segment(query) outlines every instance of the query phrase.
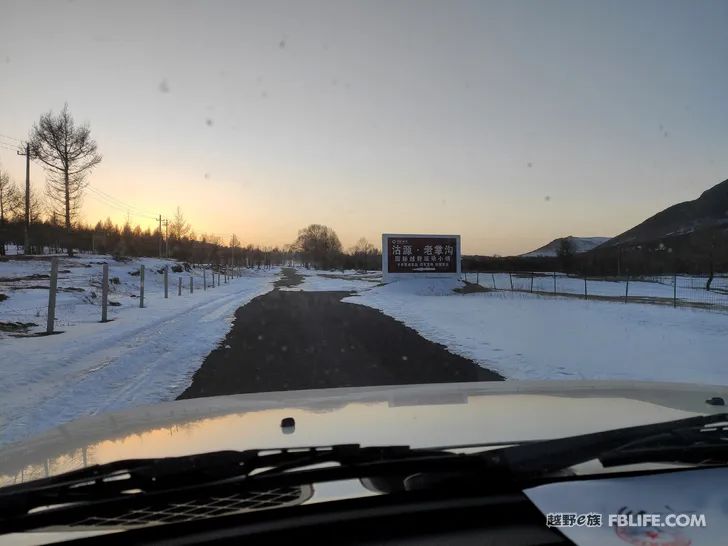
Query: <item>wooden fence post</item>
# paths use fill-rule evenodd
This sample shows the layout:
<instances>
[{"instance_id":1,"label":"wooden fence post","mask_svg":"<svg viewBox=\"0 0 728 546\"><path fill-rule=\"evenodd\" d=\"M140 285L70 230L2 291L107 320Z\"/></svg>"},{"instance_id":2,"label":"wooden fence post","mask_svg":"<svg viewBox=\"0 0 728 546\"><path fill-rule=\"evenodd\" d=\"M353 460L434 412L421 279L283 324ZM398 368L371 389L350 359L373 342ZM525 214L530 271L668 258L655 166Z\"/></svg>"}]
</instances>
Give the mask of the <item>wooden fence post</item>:
<instances>
[{"instance_id":1,"label":"wooden fence post","mask_svg":"<svg viewBox=\"0 0 728 546\"><path fill-rule=\"evenodd\" d=\"M189 279L189 284L190 294L193 294L194 290L193 283L193 276L191 275Z\"/></svg>"},{"instance_id":2,"label":"wooden fence post","mask_svg":"<svg viewBox=\"0 0 728 546\"><path fill-rule=\"evenodd\" d=\"M530 285L530 292L533 293L533 286L534 274L535 273L531 272Z\"/></svg>"},{"instance_id":3,"label":"wooden fence post","mask_svg":"<svg viewBox=\"0 0 728 546\"><path fill-rule=\"evenodd\" d=\"M142 264L140 267L140 308L144 308L144 293L145 271L145 266Z\"/></svg>"},{"instance_id":4,"label":"wooden fence post","mask_svg":"<svg viewBox=\"0 0 728 546\"><path fill-rule=\"evenodd\" d=\"M513 285L512 274L510 271L509 273L510 287L511 291L513 291Z\"/></svg>"},{"instance_id":5,"label":"wooden fence post","mask_svg":"<svg viewBox=\"0 0 728 546\"><path fill-rule=\"evenodd\" d=\"M169 267L170 266L166 265L164 271L164 298L168 300L168 275Z\"/></svg>"},{"instance_id":6,"label":"wooden fence post","mask_svg":"<svg viewBox=\"0 0 728 546\"><path fill-rule=\"evenodd\" d=\"M179 277L178 278L178 296L181 296L182 294L182 280L181 276Z\"/></svg>"},{"instance_id":7,"label":"wooden fence post","mask_svg":"<svg viewBox=\"0 0 728 546\"><path fill-rule=\"evenodd\" d=\"M108 264L103 264L102 283L102 309L101 322L107 322L108 320L107 316L108 300Z\"/></svg>"},{"instance_id":8,"label":"wooden fence post","mask_svg":"<svg viewBox=\"0 0 728 546\"><path fill-rule=\"evenodd\" d=\"M493 288L494 290L497 289L496 284L494 273L490 274L492 275Z\"/></svg>"},{"instance_id":9,"label":"wooden fence post","mask_svg":"<svg viewBox=\"0 0 728 546\"><path fill-rule=\"evenodd\" d=\"M584 298L587 299L588 299L587 286L587 279L585 275L584 280Z\"/></svg>"},{"instance_id":10,"label":"wooden fence post","mask_svg":"<svg viewBox=\"0 0 728 546\"><path fill-rule=\"evenodd\" d=\"M206 279L206 268L205 270L203 266L203 291L206 291L207 286Z\"/></svg>"},{"instance_id":11,"label":"wooden fence post","mask_svg":"<svg viewBox=\"0 0 728 546\"><path fill-rule=\"evenodd\" d=\"M628 301L628 297L629 281L629 276L626 277L625 297L625 303L629 302Z\"/></svg>"},{"instance_id":12,"label":"wooden fence post","mask_svg":"<svg viewBox=\"0 0 728 546\"><path fill-rule=\"evenodd\" d=\"M553 275L553 293L556 294L557 292L557 284L556 277L556 273L554 270Z\"/></svg>"},{"instance_id":13,"label":"wooden fence post","mask_svg":"<svg viewBox=\"0 0 728 546\"><path fill-rule=\"evenodd\" d=\"M51 265L50 282L49 291L48 310L47 319L47 325L46 334L52 334L54 330L55 310L57 285L58 263L58 258L51 258Z\"/></svg>"}]
</instances>

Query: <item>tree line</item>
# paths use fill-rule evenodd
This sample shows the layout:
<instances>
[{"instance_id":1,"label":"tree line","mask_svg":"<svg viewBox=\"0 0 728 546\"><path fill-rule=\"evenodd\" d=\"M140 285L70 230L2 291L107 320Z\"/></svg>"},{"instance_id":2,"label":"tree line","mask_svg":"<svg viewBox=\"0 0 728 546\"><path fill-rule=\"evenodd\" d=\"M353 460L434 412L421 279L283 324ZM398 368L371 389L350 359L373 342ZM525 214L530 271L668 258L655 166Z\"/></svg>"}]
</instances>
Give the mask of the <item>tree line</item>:
<instances>
[{"instance_id":1,"label":"tree line","mask_svg":"<svg viewBox=\"0 0 728 546\"><path fill-rule=\"evenodd\" d=\"M164 256L193 264L231 264L236 266L261 267L299 264L309 268L326 269L350 269L371 270L381 268L381 252L363 237L345 252L335 231L325 226L314 224L302 229L293 243L281 246L243 245L235 233L226 242L219 235L203 233L197 234L178 208L167 229L133 226L129 222L119 225L108 218L93 225L76 222L69 232L62 223L53 217L37 218L31 224L33 252L39 254L45 252L58 253L65 250L64 245L70 244L74 250L83 253L109 254L120 260L130 257ZM9 214L5 216L0 232L3 240L2 248L11 247L22 248L24 225L23 214Z\"/></svg>"},{"instance_id":2,"label":"tree line","mask_svg":"<svg viewBox=\"0 0 728 546\"><path fill-rule=\"evenodd\" d=\"M59 113L43 113L32 129L28 140L19 152L43 167L46 175L45 195L18 187L0 167L0 255L5 254L7 244L13 244L25 254L39 254L48 249L55 253L64 250L70 257L74 251L108 253L120 259L129 256L166 256L194 263L233 263L240 265L267 266L298 262L310 267L371 269L381 267L381 253L363 237L345 253L335 230L315 223L300 230L295 241L281 248L250 245L243 247L234 233L227 242L212 234L196 235L179 208L164 230L132 226L128 221L120 227L108 218L91 227L78 220L84 191L88 184L88 176L103 159L87 124L77 124L66 104Z\"/></svg>"}]
</instances>

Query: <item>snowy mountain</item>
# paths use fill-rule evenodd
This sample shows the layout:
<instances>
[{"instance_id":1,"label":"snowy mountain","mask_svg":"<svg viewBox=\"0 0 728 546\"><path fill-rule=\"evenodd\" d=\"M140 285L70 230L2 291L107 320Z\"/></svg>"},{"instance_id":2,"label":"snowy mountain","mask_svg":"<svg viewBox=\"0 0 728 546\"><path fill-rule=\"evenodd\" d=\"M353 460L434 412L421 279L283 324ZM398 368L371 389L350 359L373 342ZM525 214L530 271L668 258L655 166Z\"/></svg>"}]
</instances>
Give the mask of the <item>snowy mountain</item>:
<instances>
[{"instance_id":1,"label":"snowy mountain","mask_svg":"<svg viewBox=\"0 0 728 546\"><path fill-rule=\"evenodd\" d=\"M558 238L539 248L530 252L520 255L520 257L556 257L562 240L566 239L570 241L575 253L580 253L587 252L611 239L608 237L580 237L568 236L564 238Z\"/></svg>"},{"instance_id":2,"label":"snowy mountain","mask_svg":"<svg viewBox=\"0 0 728 546\"><path fill-rule=\"evenodd\" d=\"M661 211L641 223L610 240L603 248L651 243L669 238L684 236L704 230L724 232L728 225L728 179L701 193L697 199L676 204Z\"/></svg>"}]
</instances>

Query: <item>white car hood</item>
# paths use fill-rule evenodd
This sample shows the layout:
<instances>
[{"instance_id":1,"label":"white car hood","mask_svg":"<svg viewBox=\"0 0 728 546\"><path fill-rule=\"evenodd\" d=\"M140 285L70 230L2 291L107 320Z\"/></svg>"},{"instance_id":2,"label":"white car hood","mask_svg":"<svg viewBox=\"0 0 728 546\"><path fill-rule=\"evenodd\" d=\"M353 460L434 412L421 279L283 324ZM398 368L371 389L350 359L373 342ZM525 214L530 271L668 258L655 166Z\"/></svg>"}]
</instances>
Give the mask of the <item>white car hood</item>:
<instances>
[{"instance_id":1,"label":"white car hood","mask_svg":"<svg viewBox=\"0 0 728 546\"><path fill-rule=\"evenodd\" d=\"M643 382L583 381L497 382L459 383L290 391L214 397L171 402L82 419L50 430L32 439L0 448L0 487L120 459L171 456L228 449L275 448L351 443L375 445L445 446L551 438L725 411L725 406L708 405L707 398L728 396L728 387ZM280 428L282 418L295 418L295 431L287 434Z\"/></svg>"}]
</instances>

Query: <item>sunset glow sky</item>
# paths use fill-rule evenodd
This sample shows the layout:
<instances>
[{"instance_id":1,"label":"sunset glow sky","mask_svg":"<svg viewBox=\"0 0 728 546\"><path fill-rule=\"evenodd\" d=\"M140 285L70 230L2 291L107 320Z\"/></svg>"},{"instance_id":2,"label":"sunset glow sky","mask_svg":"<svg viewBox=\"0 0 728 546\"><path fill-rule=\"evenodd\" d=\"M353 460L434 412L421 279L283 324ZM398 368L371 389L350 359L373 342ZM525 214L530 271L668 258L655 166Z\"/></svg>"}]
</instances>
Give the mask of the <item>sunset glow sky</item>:
<instances>
[{"instance_id":1,"label":"sunset glow sky","mask_svg":"<svg viewBox=\"0 0 728 546\"><path fill-rule=\"evenodd\" d=\"M236 234L245 243L276 245L292 242L298 229L314 221L334 227L346 247L363 235L377 244L382 232L461 233L464 253L511 254L528 251L562 235L609 236L620 233L670 204L689 199L728 177L728 3L709 1L501 1L333 1L329 2L15 1L0 0L0 164L18 184L24 180L24 160L11 150L44 111L61 109L65 101L78 121L87 121L105 159L89 178L92 189L84 200L83 219L93 223L108 216L121 224L127 217L146 228L158 213L170 217L178 204L198 233ZM45 178L40 167L32 165L32 183L40 192Z\"/></svg>"}]
</instances>

